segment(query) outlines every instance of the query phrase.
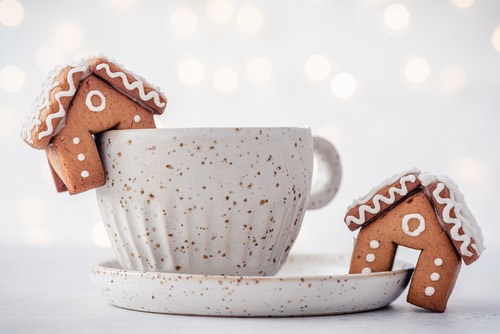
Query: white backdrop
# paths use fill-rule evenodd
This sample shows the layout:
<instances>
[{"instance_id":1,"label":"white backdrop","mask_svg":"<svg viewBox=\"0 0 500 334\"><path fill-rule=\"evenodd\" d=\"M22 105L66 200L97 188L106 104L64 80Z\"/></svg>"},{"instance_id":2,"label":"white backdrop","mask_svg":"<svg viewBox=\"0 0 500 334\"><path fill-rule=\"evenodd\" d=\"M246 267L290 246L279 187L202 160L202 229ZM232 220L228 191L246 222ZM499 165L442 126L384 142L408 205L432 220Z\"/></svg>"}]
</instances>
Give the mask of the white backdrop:
<instances>
[{"instance_id":1,"label":"white backdrop","mask_svg":"<svg viewBox=\"0 0 500 334\"><path fill-rule=\"evenodd\" d=\"M43 81L52 67L91 54L104 53L161 87L169 99L167 110L158 120L165 127L246 126L290 126L311 127L313 132L333 141L341 154L344 176L338 196L327 208L307 213L294 251L323 252L350 252L354 235L344 226L343 217L348 205L383 179L402 170L413 167L451 176L458 183L483 230L489 257L500 254L500 245L495 238L500 232L497 215L500 157L500 2L495 0L388 1L384 0L354 0L240 1L232 0L194 1L113 0L103 1L55 1L1 0L0 5L0 145L2 152L0 187L0 242L22 244L32 247L54 247L66 243L98 248L106 244L93 190L77 196L56 193L49 175L44 153L30 148L20 139L19 132Z\"/></svg>"}]
</instances>

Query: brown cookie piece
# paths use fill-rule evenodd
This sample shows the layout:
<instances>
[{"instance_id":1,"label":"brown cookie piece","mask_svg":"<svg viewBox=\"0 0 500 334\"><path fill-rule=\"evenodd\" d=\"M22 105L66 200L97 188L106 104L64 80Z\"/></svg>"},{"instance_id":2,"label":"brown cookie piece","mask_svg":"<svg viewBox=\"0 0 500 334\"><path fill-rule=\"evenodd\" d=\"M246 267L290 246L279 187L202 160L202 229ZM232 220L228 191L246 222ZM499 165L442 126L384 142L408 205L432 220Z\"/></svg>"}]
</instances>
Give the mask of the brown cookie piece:
<instances>
[{"instance_id":1,"label":"brown cookie piece","mask_svg":"<svg viewBox=\"0 0 500 334\"><path fill-rule=\"evenodd\" d=\"M92 59L89 63L89 67L91 71L115 88L124 94L129 96L144 107L151 110L154 114L162 114L166 107L167 101L166 97L158 90L142 78L129 71L124 70L114 63L103 57Z\"/></svg>"},{"instance_id":2,"label":"brown cookie piece","mask_svg":"<svg viewBox=\"0 0 500 334\"><path fill-rule=\"evenodd\" d=\"M473 263L478 259L482 251L483 238L474 216L471 213L462 194L454 182L450 178L423 174L419 177L425 185L426 194L432 202L434 206L440 222L452 241L454 246L466 265Z\"/></svg>"},{"instance_id":3,"label":"brown cookie piece","mask_svg":"<svg viewBox=\"0 0 500 334\"><path fill-rule=\"evenodd\" d=\"M350 230L353 231L362 226L367 224L376 217L381 214L386 210L395 205L403 198L412 192L420 186L420 181L417 176L419 172L418 170L411 170L394 176L382 182L379 186L375 187L366 195L355 201L349 208L344 220Z\"/></svg>"},{"instance_id":4,"label":"brown cookie piece","mask_svg":"<svg viewBox=\"0 0 500 334\"><path fill-rule=\"evenodd\" d=\"M87 71L86 66L67 66L62 68L56 69L44 84L40 95L33 107L32 111L24 125L22 131L22 138L31 146L37 149L45 149L48 145L51 139L63 125L70 104L79 86L79 83L82 77Z\"/></svg>"},{"instance_id":5,"label":"brown cookie piece","mask_svg":"<svg viewBox=\"0 0 500 334\"><path fill-rule=\"evenodd\" d=\"M166 99L161 93L139 80L132 81L136 77L112 62L102 58L91 59L78 67L69 66L54 75L53 83L41 94L45 96L42 109L37 108L23 130L24 138L31 146L45 149L57 190L62 191L68 190L71 195L104 185L105 180L102 164L93 136L109 129L138 129L155 127L153 115L162 113L166 105ZM90 64L96 67L104 63L110 70L109 82L98 76L89 68ZM146 104L152 101L161 105L153 108ZM145 97L141 104L135 96ZM48 130L41 125L42 121L47 124ZM119 88L120 84L115 81L123 81L123 87ZM59 110L59 114L53 112Z\"/></svg>"},{"instance_id":6,"label":"brown cookie piece","mask_svg":"<svg viewBox=\"0 0 500 334\"><path fill-rule=\"evenodd\" d=\"M465 254L460 254L461 248L476 251L467 260L477 259L483 249L481 232L474 219L466 207L461 194L451 180L418 173L402 173L394 177L399 181L389 183L395 190L386 190L388 181L375 188L369 197L372 205L388 197L395 199L393 203L378 211L365 223L355 225L361 228L352 254L350 270L350 274L377 272L391 270L398 245L421 251L410 286L407 301L413 304L434 311L443 312L454 287L461 265L461 258L467 263ZM389 194L401 189L398 185L403 185L402 179L413 174L417 179L419 185L398 200ZM358 212L364 209L358 204ZM447 229L446 224L454 225ZM348 215L353 214L350 208ZM447 223L450 219L455 221Z\"/></svg>"}]
</instances>

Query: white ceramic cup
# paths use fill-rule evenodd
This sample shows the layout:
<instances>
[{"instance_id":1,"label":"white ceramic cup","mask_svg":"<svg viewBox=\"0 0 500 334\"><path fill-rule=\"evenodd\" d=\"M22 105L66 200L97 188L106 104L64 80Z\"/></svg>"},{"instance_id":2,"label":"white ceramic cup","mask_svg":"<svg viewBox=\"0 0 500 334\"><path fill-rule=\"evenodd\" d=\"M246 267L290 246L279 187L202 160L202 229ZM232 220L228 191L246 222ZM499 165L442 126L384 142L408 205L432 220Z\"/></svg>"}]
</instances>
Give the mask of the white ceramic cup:
<instances>
[{"instance_id":1,"label":"white ceramic cup","mask_svg":"<svg viewBox=\"0 0 500 334\"><path fill-rule=\"evenodd\" d=\"M323 207L334 197L340 184L341 170L338 154L331 143L319 137L313 138L308 128L189 128L175 129L118 130L105 132L96 139L105 171L106 184L97 189L98 202L107 232L122 268L133 270L225 275L274 275L285 261L299 231L305 210ZM319 184L311 194L311 186L314 154L318 158Z\"/></svg>"}]
</instances>

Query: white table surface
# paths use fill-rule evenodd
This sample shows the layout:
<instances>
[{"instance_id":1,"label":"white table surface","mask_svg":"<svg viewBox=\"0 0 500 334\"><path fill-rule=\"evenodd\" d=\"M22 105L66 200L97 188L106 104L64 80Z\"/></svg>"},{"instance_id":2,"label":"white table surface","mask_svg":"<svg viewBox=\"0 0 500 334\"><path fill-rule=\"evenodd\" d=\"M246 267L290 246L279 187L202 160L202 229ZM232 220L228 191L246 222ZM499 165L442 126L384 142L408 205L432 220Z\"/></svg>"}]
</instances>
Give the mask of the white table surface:
<instances>
[{"instance_id":1,"label":"white table surface","mask_svg":"<svg viewBox=\"0 0 500 334\"><path fill-rule=\"evenodd\" d=\"M398 300L388 307L370 312L342 315L294 318L226 318L153 314L126 310L108 304L91 284L89 264L109 259L112 255L110 250L77 246L55 246L48 248L30 248L12 245L0 245L0 333L153 333L157 332L174 333L290 333L323 332L328 333L341 332L354 333L359 332L386 333L393 328L402 329L406 333L489 333L498 332L500 325L500 310L499 291L497 286L489 293L482 293L484 286L476 291L459 282L455 290L460 289L450 300L447 311L442 314L429 312L406 303L406 290ZM476 270L474 274L482 276L489 273ZM491 278L483 284L489 284L497 279ZM477 267L481 270L487 270L488 265Z\"/></svg>"}]
</instances>

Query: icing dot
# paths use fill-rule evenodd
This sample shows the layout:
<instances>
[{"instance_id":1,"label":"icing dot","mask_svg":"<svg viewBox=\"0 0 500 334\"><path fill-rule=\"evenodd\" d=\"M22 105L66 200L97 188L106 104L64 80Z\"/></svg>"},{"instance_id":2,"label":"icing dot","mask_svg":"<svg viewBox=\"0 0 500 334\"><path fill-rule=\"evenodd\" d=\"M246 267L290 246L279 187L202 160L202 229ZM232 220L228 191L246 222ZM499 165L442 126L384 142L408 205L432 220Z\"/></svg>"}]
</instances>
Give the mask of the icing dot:
<instances>
[{"instance_id":1,"label":"icing dot","mask_svg":"<svg viewBox=\"0 0 500 334\"><path fill-rule=\"evenodd\" d=\"M437 266L441 266L443 264L443 260L441 258L437 258L434 260L434 264Z\"/></svg>"},{"instance_id":2,"label":"icing dot","mask_svg":"<svg viewBox=\"0 0 500 334\"><path fill-rule=\"evenodd\" d=\"M84 161L85 159L85 155L81 153L77 155L77 157L79 161Z\"/></svg>"},{"instance_id":3,"label":"icing dot","mask_svg":"<svg viewBox=\"0 0 500 334\"><path fill-rule=\"evenodd\" d=\"M440 278L440 274L435 272L430 275L430 279L433 281L438 281Z\"/></svg>"},{"instance_id":4,"label":"icing dot","mask_svg":"<svg viewBox=\"0 0 500 334\"><path fill-rule=\"evenodd\" d=\"M81 175L83 178L87 178L89 176L89 172L87 170L83 170L81 173Z\"/></svg>"},{"instance_id":5,"label":"icing dot","mask_svg":"<svg viewBox=\"0 0 500 334\"><path fill-rule=\"evenodd\" d=\"M377 249L380 245L379 241L375 240L371 240L370 243L370 247L373 249Z\"/></svg>"},{"instance_id":6,"label":"icing dot","mask_svg":"<svg viewBox=\"0 0 500 334\"><path fill-rule=\"evenodd\" d=\"M367 267L366 267L362 269L361 273L366 274L370 273L372 272L371 268Z\"/></svg>"},{"instance_id":7,"label":"icing dot","mask_svg":"<svg viewBox=\"0 0 500 334\"><path fill-rule=\"evenodd\" d=\"M426 296L430 297L430 296L434 295L435 291L436 290L432 287L426 287L424 292Z\"/></svg>"},{"instance_id":8,"label":"icing dot","mask_svg":"<svg viewBox=\"0 0 500 334\"><path fill-rule=\"evenodd\" d=\"M370 253L366 255L366 261L371 263L372 262L376 261L375 260L375 255L371 253Z\"/></svg>"},{"instance_id":9,"label":"icing dot","mask_svg":"<svg viewBox=\"0 0 500 334\"><path fill-rule=\"evenodd\" d=\"M134 121L135 123L139 123L141 121L141 117L139 115L135 115L134 117Z\"/></svg>"},{"instance_id":10,"label":"icing dot","mask_svg":"<svg viewBox=\"0 0 500 334\"><path fill-rule=\"evenodd\" d=\"M75 144L79 144L80 143L80 139L78 137L74 137L73 139L73 143Z\"/></svg>"}]
</instances>

